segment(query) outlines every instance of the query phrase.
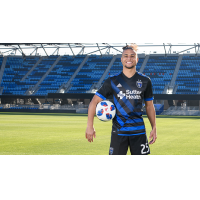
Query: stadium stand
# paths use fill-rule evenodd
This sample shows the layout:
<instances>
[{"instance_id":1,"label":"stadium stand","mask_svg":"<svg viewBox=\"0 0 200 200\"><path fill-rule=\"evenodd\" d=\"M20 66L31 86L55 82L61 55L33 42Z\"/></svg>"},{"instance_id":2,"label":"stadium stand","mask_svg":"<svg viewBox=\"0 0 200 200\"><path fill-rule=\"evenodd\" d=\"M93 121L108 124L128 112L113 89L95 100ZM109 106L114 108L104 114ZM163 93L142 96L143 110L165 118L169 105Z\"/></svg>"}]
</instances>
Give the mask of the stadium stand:
<instances>
[{"instance_id":1,"label":"stadium stand","mask_svg":"<svg viewBox=\"0 0 200 200\"><path fill-rule=\"evenodd\" d=\"M176 94L197 94L199 89L200 79L200 57L190 56L183 56L181 64L175 84L178 85L178 90L177 88Z\"/></svg>"},{"instance_id":2,"label":"stadium stand","mask_svg":"<svg viewBox=\"0 0 200 200\"><path fill-rule=\"evenodd\" d=\"M1 80L2 95L27 95L28 90L38 84L39 86L38 90L31 95L42 96L46 96L50 93L57 93L62 86L62 85L70 83L70 87L64 92L73 93L86 93L90 91L92 85L94 85L102 80L105 81L110 76L118 73L122 71L122 67L120 55L102 55L82 55L72 56L68 55L60 56L47 56L43 57L39 56L26 56L25 58L21 56L8 56L3 65L5 68L3 72L2 81ZM200 57L193 55L184 54L182 57L182 62L180 59L180 68L176 68L177 63L179 56L175 55L153 55L145 55L140 58L136 68L145 75L150 77L152 82L154 94L162 94L166 85L169 85L173 77L175 85L177 86L176 94L199 94L200 76ZM199 107L183 108L171 106L168 110L164 111L164 105L155 103L156 113L157 115L161 114L174 115L175 113L179 115L199 115ZM20 106L12 106L8 109L18 110L27 108ZM2 66L3 60L4 57L0 56L0 66ZM56 66L47 74L48 70L54 65ZM4 109L1 104L0 109ZM30 107L28 109L37 109ZM98 86L100 87L101 82Z\"/></svg>"},{"instance_id":3,"label":"stadium stand","mask_svg":"<svg viewBox=\"0 0 200 200\"><path fill-rule=\"evenodd\" d=\"M47 71L53 64L58 57L59 56L51 56L44 58L38 65L28 76L24 81L25 84L27 89L31 87L34 87L37 83ZM41 95L46 93L44 92L43 94L43 90L39 92Z\"/></svg>"},{"instance_id":4,"label":"stadium stand","mask_svg":"<svg viewBox=\"0 0 200 200\"><path fill-rule=\"evenodd\" d=\"M65 82L66 83L74 73L80 64L83 60L85 56L82 56L80 55L75 57L69 56L63 56L56 66L53 69L42 82L40 85L40 89L37 91L35 95L46 95L49 93L56 93L56 92L61 85Z\"/></svg>"},{"instance_id":5,"label":"stadium stand","mask_svg":"<svg viewBox=\"0 0 200 200\"><path fill-rule=\"evenodd\" d=\"M1 70L1 66L3 61L3 57L0 57L0 68Z\"/></svg>"},{"instance_id":6,"label":"stadium stand","mask_svg":"<svg viewBox=\"0 0 200 200\"><path fill-rule=\"evenodd\" d=\"M27 57L25 61L22 57L8 57L7 60L3 76L1 84L4 88L3 93L4 94L23 95L29 86L25 85L27 84L23 82L21 82L22 77L28 72L37 61L40 58L38 57L32 56L34 57Z\"/></svg>"},{"instance_id":7,"label":"stadium stand","mask_svg":"<svg viewBox=\"0 0 200 200\"><path fill-rule=\"evenodd\" d=\"M87 61L79 72L76 76L72 82L73 86L70 88L69 93L84 93L90 89L93 83L97 83L101 77L111 61L113 56L102 56L102 57L98 55L91 55Z\"/></svg>"},{"instance_id":8,"label":"stadium stand","mask_svg":"<svg viewBox=\"0 0 200 200\"><path fill-rule=\"evenodd\" d=\"M22 82L22 79L33 67L40 58L39 56L31 56L24 59L20 56L8 56L0 87L4 87L2 94L24 95L26 91L37 83L52 65L59 56L49 56L44 58L26 78ZM71 93L84 93L90 90L91 86L99 81L113 57L112 55L108 56L90 55L87 61L72 81L71 84L73 85L68 92ZM39 89L34 95L46 95L49 93L56 93L58 89L63 83L67 83L85 57L87 55L79 55L75 57L71 56L63 56L53 69L40 84ZM148 60L143 72L143 73L151 78L154 94L162 94L165 86L171 81L178 58L177 56L151 55ZM190 56L184 55L181 64L175 83L178 87L176 94L197 94L199 90L200 78L200 57ZM121 60L118 56L105 77L105 81L109 76L120 72L122 68ZM137 71L139 71L145 58L140 58L137 67ZM0 66L2 63L4 57L0 57Z\"/></svg>"},{"instance_id":9,"label":"stadium stand","mask_svg":"<svg viewBox=\"0 0 200 200\"><path fill-rule=\"evenodd\" d=\"M167 110L162 112L162 115L176 115L189 116L187 115L194 116L200 116L200 114L199 107L197 106L190 106L186 107L180 106L170 106Z\"/></svg>"},{"instance_id":10,"label":"stadium stand","mask_svg":"<svg viewBox=\"0 0 200 200\"><path fill-rule=\"evenodd\" d=\"M143 74L144 74L150 77L152 82L154 95L155 94L162 94L162 93L164 90L165 85L169 84L172 78L174 70L175 69L178 58L178 56L166 56L168 57L162 56L157 56L153 55L155 56L150 56L148 61L143 72Z\"/></svg>"},{"instance_id":11,"label":"stadium stand","mask_svg":"<svg viewBox=\"0 0 200 200\"><path fill-rule=\"evenodd\" d=\"M21 56L8 56L2 79L1 86L3 89L3 94L24 95L27 90L31 87L34 87L42 77L53 64L58 57L59 56L49 56L44 58L26 78L22 80L25 75L30 71L40 58L39 56L30 56L25 59ZM61 85L68 82L86 55L70 56L65 55L61 59L46 77L39 85L39 89L34 95L46 95L49 93L56 93ZM71 83L73 85L67 93L84 93L90 90L92 84L97 83L100 79L107 68L113 57L113 55L106 56L94 55L90 55L88 59ZM178 58L178 56L150 55L145 67L143 73L151 78L154 94L162 94L164 90L165 85L170 84ZM175 83L178 87L176 94L198 94L200 81L200 57L191 56L184 55L178 73ZM105 77L104 80L110 76L120 72L122 68L121 60L118 56ZM139 71L145 58L140 58L137 67L137 71ZM0 57L0 66L2 63L4 57Z\"/></svg>"}]
</instances>

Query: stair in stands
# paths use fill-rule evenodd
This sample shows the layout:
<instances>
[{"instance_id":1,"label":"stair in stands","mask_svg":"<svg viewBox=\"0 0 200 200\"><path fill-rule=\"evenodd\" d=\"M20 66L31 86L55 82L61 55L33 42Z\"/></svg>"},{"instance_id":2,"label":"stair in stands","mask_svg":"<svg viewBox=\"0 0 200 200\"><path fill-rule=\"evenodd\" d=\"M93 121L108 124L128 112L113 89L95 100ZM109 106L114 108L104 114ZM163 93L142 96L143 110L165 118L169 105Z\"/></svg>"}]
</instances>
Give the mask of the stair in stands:
<instances>
[{"instance_id":1,"label":"stair in stands","mask_svg":"<svg viewBox=\"0 0 200 200\"><path fill-rule=\"evenodd\" d=\"M179 55L179 56L175 69L173 74L172 79L169 86L169 87L173 88L172 87L174 88L176 79L178 74L178 73L181 63L183 56L184 55Z\"/></svg>"},{"instance_id":2,"label":"stair in stands","mask_svg":"<svg viewBox=\"0 0 200 200\"><path fill-rule=\"evenodd\" d=\"M3 59L3 60L0 71L0 84L1 84L4 71L6 65L7 57L6 55Z\"/></svg>"},{"instance_id":3,"label":"stair in stands","mask_svg":"<svg viewBox=\"0 0 200 200\"><path fill-rule=\"evenodd\" d=\"M38 65L38 63L39 65L41 61L45 58L47 57L45 56L41 57L40 58L35 64L24 76L21 80L22 81L23 81L27 78L30 73L31 75L31 73Z\"/></svg>"},{"instance_id":4,"label":"stair in stands","mask_svg":"<svg viewBox=\"0 0 200 200\"><path fill-rule=\"evenodd\" d=\"M67 83L63 83L57 91L56 93L63 93L61 92L63 88L65 92L65 93L72 87L71 83L81 69L88 59L89 57L89 55L87 55L77 69L68 81Z\"/></svg>"},{"instance_id":5,"label":"stair in stands","mask_svg":"<svg viewBox=\"0 0 200 200\"><path fill-rule=\"evenodd\" d=\"M42 77L36 84L35 86L30 88L26 91L25 95L28 95L35 94L39 88L39 86L41 83L51 71L56 65L60 60L62 57L63 56L59 56L53 64Z\"/></svg>"},{"instance_id":6,"label":"stair in stands","mask_svg":"<svg viewBox=\"0 0 200 200\"><path fill-rule=\"evenodd\" d=\"M143 72L146 65L150 56L148 55L146 55L141 67L139 71L141 74Z\"/></svg>"},{"instance_id":7,"label":"stair in stands","mask_svg":"<svg viewBox=\"0 0 200 200\"><path fill-rule=\"evenodd\" d=\"M89 91L87 92L92 92L92 90L97 88L98 89L101 85L101 84L111 68L117 57L121 57L121 55L117 55L113 56L113 57L105 71L102 76L98 82L98 83L92 85Z\"/></svg>"},{"instance_id":8,"label":"stair in stands","mask_svg":"<svg viewBox=\"0 0 200 200\"><path fill-rule=\"evenodd\" d=\"M199 85L199 89L197 94L200 94L200 83Z\"/></svg>"},{"instance_id":9,"label":"stair in stands","mask_svg":"<svg viewBox=\"0 0 200 200\"><path fill-rule=\"evenodd\" d=\"M163 94L167 94L168 89L169 85L167 84L166 84L162 93Z\"/></svg>"}]
</instances>

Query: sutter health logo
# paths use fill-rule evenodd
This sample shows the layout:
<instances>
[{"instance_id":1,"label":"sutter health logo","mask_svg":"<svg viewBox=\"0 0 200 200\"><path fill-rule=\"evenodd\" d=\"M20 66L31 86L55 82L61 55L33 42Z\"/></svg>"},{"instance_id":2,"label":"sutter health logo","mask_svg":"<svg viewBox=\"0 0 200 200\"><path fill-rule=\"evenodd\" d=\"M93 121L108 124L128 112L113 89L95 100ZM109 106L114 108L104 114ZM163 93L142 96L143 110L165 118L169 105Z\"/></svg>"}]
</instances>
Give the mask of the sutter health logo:
<instances>
[{"instance_id":1,"label":"sutter health logo","mask_svg":"<svg viewBox=\"0 0 200 200\"><path fill-rule=\"evenodd\" d=\"M123 93L123 91L120 91L117 95L120 99L124 99L123 98L125 95L126 99L141 99L141 96L140 95L142 91L132 90L133 91L129 90L126 90L126 93Z\"/></svg>"}]
</instances>

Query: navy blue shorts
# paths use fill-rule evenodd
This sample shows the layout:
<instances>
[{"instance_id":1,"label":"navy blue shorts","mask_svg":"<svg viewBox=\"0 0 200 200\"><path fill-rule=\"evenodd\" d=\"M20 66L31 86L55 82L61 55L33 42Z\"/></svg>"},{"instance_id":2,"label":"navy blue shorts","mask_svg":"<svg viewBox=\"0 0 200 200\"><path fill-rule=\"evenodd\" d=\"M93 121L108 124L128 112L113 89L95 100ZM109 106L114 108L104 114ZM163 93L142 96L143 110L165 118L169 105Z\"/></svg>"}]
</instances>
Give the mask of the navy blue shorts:
<instances>
[{"instance_id":1,"label":"navy blue shorts","mask_svg":"<svg viewBox=\"0 0 200 200\"><path fill-rule=\"evenodd\" d=\"M131 156L132 155L145 155L150 154L150 150L146 134L138 135L127 136L123 136L115 134L112 134L111 139L109 154L110 155L126 155L128 150L128 147L130 147Z\"/></svg>"}]
</instances>

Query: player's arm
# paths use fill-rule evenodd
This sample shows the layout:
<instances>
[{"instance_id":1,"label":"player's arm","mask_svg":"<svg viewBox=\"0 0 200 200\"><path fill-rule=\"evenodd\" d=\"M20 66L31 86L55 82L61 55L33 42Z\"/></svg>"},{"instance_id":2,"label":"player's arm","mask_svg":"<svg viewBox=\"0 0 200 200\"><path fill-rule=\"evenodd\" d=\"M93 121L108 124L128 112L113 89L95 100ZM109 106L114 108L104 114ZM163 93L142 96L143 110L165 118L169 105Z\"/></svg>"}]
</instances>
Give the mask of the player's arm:
<instances>
[{"instance_id":1,"label":"player's arm","mask_svg":"<svg viewBox=\"0 0 200 200\"><path fill-rule=\"evenodd\" d=\"M150 122L152 129L151 133L150 134L149 140L150 140L149 144L153 144L156 140L157 139L156 124L156 116L155 109L153 104L153 100L149 101L144 101L145 103L146 110L147 116Z\"/></svg>"},{"instance_id":2,"label":"player's arm","mask_svg":"<svg viewBox=\"0 0 200 200\"><path fill-rule=\"evenodd\" d=\"M103 99L96 95L95 94L92 100L89 105L88 112L88 119L87 126L85 134L86 139L90 142L92 141L93 143L93 136L94 138L96 137L96 133L93 125L94 117L96 110L96 105L103 100Z\"/></svg>"}]
</instances>

